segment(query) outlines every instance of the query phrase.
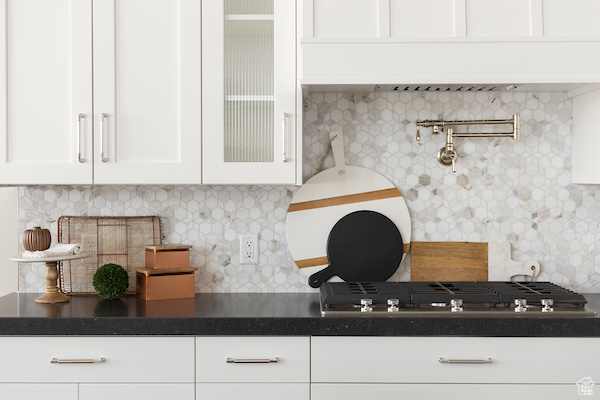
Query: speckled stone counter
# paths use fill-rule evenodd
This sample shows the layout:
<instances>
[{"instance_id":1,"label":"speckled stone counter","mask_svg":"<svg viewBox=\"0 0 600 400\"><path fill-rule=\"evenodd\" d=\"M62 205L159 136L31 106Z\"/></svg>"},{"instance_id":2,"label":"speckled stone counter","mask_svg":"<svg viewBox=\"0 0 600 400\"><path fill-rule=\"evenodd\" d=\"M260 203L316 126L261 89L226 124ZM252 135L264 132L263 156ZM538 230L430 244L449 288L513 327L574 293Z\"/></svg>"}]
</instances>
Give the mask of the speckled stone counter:
<instances>
[{"instance_id":1,"label":"speckled stone counter","mask_svg":"<svg viewBox=\"0 0 600 400\"><path fill-rule=\"evenodd\" d=\"M102 300L97 297L72 297L69 303L50 305L35 304L34 300L39 294L13 293L0 298L0 335L236 335L371 336L502 336L600 337L600 316L585 318L520 317L516 318L488 317L484 318L462 317L378 317L374 318L348 317L321 317L318 294L285 294L281 293L263 294L198 294L192 299L153 301L146 302L133 297L128 297L115 301ZM600 294L587 294L588 308L600 315Z\"/></svg>"}]
</instances>

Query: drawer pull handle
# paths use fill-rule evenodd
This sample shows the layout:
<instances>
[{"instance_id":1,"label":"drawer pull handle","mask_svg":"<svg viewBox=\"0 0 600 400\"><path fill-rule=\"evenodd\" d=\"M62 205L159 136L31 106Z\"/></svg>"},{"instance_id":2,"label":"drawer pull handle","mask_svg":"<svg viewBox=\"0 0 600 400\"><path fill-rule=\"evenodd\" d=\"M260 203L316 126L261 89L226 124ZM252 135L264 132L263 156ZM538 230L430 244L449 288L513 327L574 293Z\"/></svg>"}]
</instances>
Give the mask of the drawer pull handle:
<instances>
[{"instance_id":1,"label":"drawer pull handle","mask_svg":"<svg viewBox=\"0 0 600 400\"><path fill-rule=\"evenodd\" d=\"M276 363L280 362L280 358L276 357L272 359L241 359L227 358L226 361L228 363L238 363L259 364Z\"/></svg>"},{"instance_id":2,"label":"drawer pull handle","mask_svg":"<svg viewBox=\"0 0 600 400\"><path fill-rule=\"evenodd\" d=\"M438 358L438 362L445 364L492 364L493 362L494 361L490 358L484 359L452 359Z\"/></svg>"},{"instance_id":3,"label":"drawer pull handle","mask_svg":"<svg viewBox=\"0 0 600 400\"><path fill-rule=\"evenodd\" d=\"M86 364L99 363L103 363L107 360L105 358L93 359L62 359L52 358L50 362L53 364Z\"/></svg>"}]
</instances>

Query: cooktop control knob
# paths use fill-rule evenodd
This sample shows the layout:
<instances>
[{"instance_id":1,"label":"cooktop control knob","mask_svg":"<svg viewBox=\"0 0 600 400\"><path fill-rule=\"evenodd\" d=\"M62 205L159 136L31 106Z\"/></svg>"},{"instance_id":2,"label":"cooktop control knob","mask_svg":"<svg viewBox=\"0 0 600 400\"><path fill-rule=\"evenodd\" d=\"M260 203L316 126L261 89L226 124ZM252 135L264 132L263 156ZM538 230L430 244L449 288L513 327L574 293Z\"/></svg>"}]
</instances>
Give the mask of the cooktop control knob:
<instances>
[{"instance_id":1,"label":"cooktop control knob","mask_svg":"<svg viewBox=\"0 0 600 400\"><path fill-rule=\"evenodd\" d=\"M398 308L399 303L399 299L388 299L387 304L388 304L388 308L387 311L390 312L398 312L399 310L399 306Z\"/></svg>"},{"instance_id":2,"label":"cooktop control knob","mask_svg":"<svg viewBox=\"0 0 600 400\"><path fill-rule=\"evenodd\" d=\"M463 302L463 300L461 299L452 299L450 300L451 310L453 312L462 312L463 310L463 306L462 308Z\"/></svg>"},{"instance_id":3,"label":"cooktop control knob","mask_svg":"<svg viewBox=\"0 0 600 400\"><path fill-rule=\"evenodd\" d=\"M544 312L553 312L554 310L554 308L552 307L554 303L552 299L541 299L542 309L541 311Z\"/></svg>"},{"instance_id":4,"label":"cooktop control knob","mask_svg":"<svg viewBox=\"0 0 600 400\"><path fill-rule=\"evenodd\" d=\"M372 303L372 299L361 299L361 312L369 312L373 311L373 308L371 307Z\"/></svg>"},{"instance_id":5,"label":"cooktop control knob","mask_svg":"<svg viewBox=\"0 0 600 400\"><path fill-rule=\"evenodd\" d=\"M514 299L515 308L515 312L525 312L527 309L527 303L526 299Z\"/></svg>"}]
</instances>

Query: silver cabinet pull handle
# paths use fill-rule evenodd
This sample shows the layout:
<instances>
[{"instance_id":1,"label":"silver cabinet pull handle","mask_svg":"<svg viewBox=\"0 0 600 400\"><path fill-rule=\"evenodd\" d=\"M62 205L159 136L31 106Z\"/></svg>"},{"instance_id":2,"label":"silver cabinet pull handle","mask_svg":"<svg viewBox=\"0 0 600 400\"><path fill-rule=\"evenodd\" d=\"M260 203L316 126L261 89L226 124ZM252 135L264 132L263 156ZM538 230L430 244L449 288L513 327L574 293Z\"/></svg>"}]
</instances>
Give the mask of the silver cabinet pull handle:
<instances>
[{"instance_id":1,"label":"silver cabinet pull handle","mask_svg":"<svg viewBox=\"0 0 600 400\"><path fill-rule=\"evenodd\" d=\"M101 116L101 161L105 163L109 160L105 157L105 121L107 117L107 113L102 113Z\"/></svg>"},{"instance_id":2,"label":"silver cabinet pull handle","mask_svg":"<svg viewBox=\"0 0 600 400\"><path fill-rule=\"evenodd\" d=\"M492 364L493 360L491 358L483 359L452 359L438 358L439 363L450 364Z\"/></svg>"},{"instance_id":3,"label":"silver cabinet pull handle","mask_svg":"<svg viewBox=\"0 0 600 400\"><path fill-rule=\"evenodd\" d=\"M283 156L282 160L283 162L287 162L288 161L287 152L287 127L288 113L283 112Z\"/></svg>"},{"instance_id":4,"label":"silver cabinet pull handle","mask_svg":"<svg viewBox=\"0 0 600 400\"><path fill-rule=\"evenodd\" d=\"M272 359L241 359L227 358L226 361L228 363L245 363L254 364L258 363L262 364L271 363L276 363L280 362L280 358L276 357Z\"/></svg>"},{"instance_id":5,"label":"silver cabinet pull handle","mask_svg":"<svg viewBox=\"0 0 600 400\"><path fill-rule=\"evenodd\" d=\"M85 117L86 116L82 113L77 114L78 135L78 162L84 164L85 160L82 156L83 151L82 148L82 121Z\"/></svg>"},{"instance_id":6,"label":"silver cabinet pull handle","mask_svg":"<svg viewBox=\"0 0 600 400\"><path fill-rule=\"evenodd\" d=\"M105 358L93 359L62 359L52 358L50 362L53 364L86 364L99 363L103 363L107 360Z\"/></svg>"}]
</instances>

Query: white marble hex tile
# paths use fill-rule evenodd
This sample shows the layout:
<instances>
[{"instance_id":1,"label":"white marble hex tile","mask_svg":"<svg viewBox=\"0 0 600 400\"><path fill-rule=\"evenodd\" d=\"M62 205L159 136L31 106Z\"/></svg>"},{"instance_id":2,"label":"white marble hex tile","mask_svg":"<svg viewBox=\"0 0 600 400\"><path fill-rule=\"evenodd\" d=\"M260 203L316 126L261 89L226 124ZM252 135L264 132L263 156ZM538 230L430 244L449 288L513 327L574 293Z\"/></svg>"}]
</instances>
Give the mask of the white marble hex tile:
<instances>
[{"instance_id":1,"label":"white marble hex tile","mask_svg":"<svg viewBox=\"0 0 600 400\"><path fill-rule=\"evenodd\" d=\"M308 106L304 113L304 177L313 176L327 151L330 130L344 130L346 156L350 164L374 169L392 181L403 194L411 213L413 240L510 241L518 258L539 258L543 269L540 278L585 291L598 291L600 287L600 244L600 202L600 189L593 185L570 185L572 101L563 93L465 93L371 92L367 93L310 93L305 100ZM124 215L136 210L161 216L167 240L179 240L193 245L192 263L199 268L195 289L200 292L259 291L315 291L307 285L306 277L293 263L286 244L285 225L287 207L298 188L274 186L153 186L45 187L29 186L20 188L19 218L21 231L46 220L55 227L57 218L67 212L82 215ZM517 112L522 116L522 138L519 142L497 139L456 139L459 156L456 174L438 163L435 155L444 144L444 135L432 135L430 129L421 129L422 142L415 142L415 119L447 118L451 119L505 118ZM260 235L261 264L251 270L239 269L239 234L254 232ZM38 291L44 287L43 273L21 265L19 283L21 291ZM405 280L410 278L410 262L405 262L393 278ZM330 154L323 163L327 169L334 165Z\"/></svg>"}]
</instances>

